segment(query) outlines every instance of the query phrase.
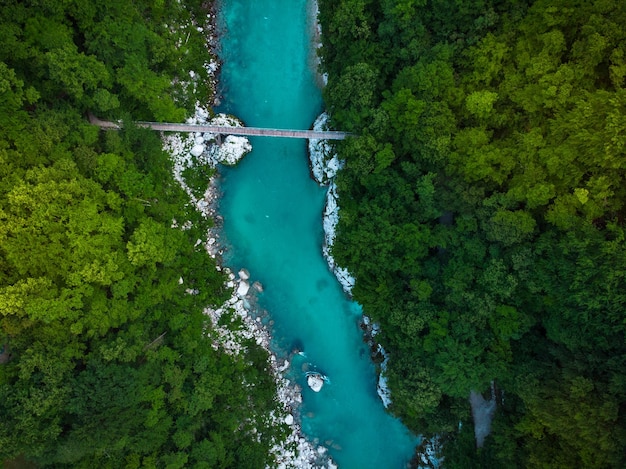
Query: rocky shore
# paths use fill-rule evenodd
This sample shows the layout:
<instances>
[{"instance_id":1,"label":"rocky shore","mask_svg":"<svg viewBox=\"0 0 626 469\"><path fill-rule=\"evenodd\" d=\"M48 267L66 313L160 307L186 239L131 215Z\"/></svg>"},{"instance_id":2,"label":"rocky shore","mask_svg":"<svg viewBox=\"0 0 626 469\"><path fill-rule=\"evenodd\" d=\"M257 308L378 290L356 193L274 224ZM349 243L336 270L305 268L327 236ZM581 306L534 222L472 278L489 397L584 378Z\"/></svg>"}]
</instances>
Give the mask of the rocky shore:
<instances>
[{"instance_id":1,"label":"rocky shore","mask_svg":"<svg viewBox=\"0 0 626 469\"><path fill-rule=\"evenodd\" d=\"M308 147L312 177L321 185L329 187L323 214L323 225L325 236L323 254L330 268L342 286L345 292L350 294L355 282L354 278L347 269L337 265L331 253L336 234L336 229L339 219L339 210L337 188L333 178L345 163L339 160L331 145L326 140L310 139ZM327 130L328 115L324 112L314 122L313 129L318 131Z\"/></svg>"},{"instance_id":2,"label":"rocky shore","mask_svg":"<svg viewBox=\"0 0 626 469\"><path fill-rule=\"evenodd\" d=\"M203 216L216 220L215 227L208 232L204 243L208 254L217 260L217 269L224 272L226 276L225 286L232 292L230 299L217 308L207 307L204 312L211 320L213 327L209 333L214 347L230 354L242 354L245 341L253 340L268 352L271 368L277 387L277 399L281 407L280 413L269 415L275 426L286 425L290 430L287 439L276 443L272 450L278 468L326 468L331 469L336 467L330 458L326 447L314 444L304 437L299 422L299 408L302 401L301 390L297 384L284 377L284 372L291 366L288 360L279 359L270 349L271 335L254 308L256 295L264 289L260 283L250 281L250 273L243 269L236 274L220 264L224 248L220 233L221 218L217 210L217 204L219 200L218 175L209 179L207 189L202 198L196 198L191 190L185 183L183 172L197 164L207 164L215 167L219 164L235 165L252 148L246 138L231 140L227 137L220 145L214 135L197 133L186 136L178 134L166 137L165 146L174 161L174 176L188 194L192 203ZM217 119L230 125L242 125L232 117L219 115L210 120L208 111L199 107L189 121L194 123L213 122Z\"/></svg>"},{"instance_id":3,"label":"rocky shore","mask_svg":"<svg viewBox=\"0 0 626 469\"><path fill-rule=\"evenodd\" d=\"M280 469L293 468L336 468L327 453L327 448L313 444L304 437L299 422L299 408L302 401L301 390L298 385L285 378L283 374L290 366L289 360L279 360L270 348L271 334L263 324L260 317L254 317L251 306L259 289L249 285L249 274L243 269L236 275L225 268L228 277L227 286L233 283L233 295L225 304L218 308L205 308L205 314L210 317L214 327L210 333L215 349L223 349L226 353L237 354L244 352L242 342L252 339L260 346L269 352L269 361L277 389L277 400L281 405L280 411L269 416L274 426L287 425L290 431L285 440L276 442L271 451L276 461L276 467ZM224 316L229 321L224 325ZM234 326L239 322L241 326Z\"/></svg>"},{"instance_id":4,"label":"rocky shore","mask_svg":"<svg viewBox=\"0 0 626 469\"><path fill-rule=\"evenodd\" d=\"M331 252L336 234L336 229L339 219L339 210L337 189L334 179L338 171L344 166L344 162L339 159L328 141L324 140L310 139L309 144L309 152L312 177L321 185L329 187L323 214L323 224L325 236L324 244L322 248L324 256L329 266L346 293L350 295L356 280L347 269L336 264ZM387 385L387 380L385 373L388 360L387 354L383 347L375 341L375 336L378 331L378 325L371 322L368 317L364 315L361 325L367 342L371 349L372 357L379 357L379 377L377 385L377 392L384 406L388 407L391 403L391 393ZM327 130L328 115L324 112L316 120L313 126L313 130Z\"/></svg>"}]
</instances>

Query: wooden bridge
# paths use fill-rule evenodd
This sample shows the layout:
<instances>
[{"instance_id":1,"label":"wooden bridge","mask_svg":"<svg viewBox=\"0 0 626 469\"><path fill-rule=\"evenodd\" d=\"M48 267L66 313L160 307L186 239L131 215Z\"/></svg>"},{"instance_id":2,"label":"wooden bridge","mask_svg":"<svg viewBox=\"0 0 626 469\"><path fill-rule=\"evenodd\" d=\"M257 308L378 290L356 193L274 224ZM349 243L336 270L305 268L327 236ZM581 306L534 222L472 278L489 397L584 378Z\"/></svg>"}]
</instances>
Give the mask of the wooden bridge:
<instances>
[{"instance_id":1,"label":"wooden bridge","mask_svg":"<svg viewBox=\"0 0 626 469\"><path fill-rule=\"evenodd\" d=\"M343 140L350 134L339 131L294 130L251 127L219 126L212 125L190 124L165 123L145 122L134 122L139 127L150 128L154 130L162 131L181 132L207 132L222 135L261 136L292 138L313 139ZM103 121L90 114L89 119L91 123L105 129L120 129L122 124L109 121Z\"/></svg>"}]
</instances>

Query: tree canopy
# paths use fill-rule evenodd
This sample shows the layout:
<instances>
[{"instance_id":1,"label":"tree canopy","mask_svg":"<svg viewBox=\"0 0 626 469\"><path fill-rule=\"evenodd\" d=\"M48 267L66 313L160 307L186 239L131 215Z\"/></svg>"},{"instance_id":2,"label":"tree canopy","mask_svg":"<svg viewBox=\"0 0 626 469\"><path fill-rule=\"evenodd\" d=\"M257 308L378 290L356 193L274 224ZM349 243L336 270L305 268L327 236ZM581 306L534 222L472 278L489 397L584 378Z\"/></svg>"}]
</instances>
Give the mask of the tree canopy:
<instances>
[{"instance_id":1,"label":"tree canopy","mask_svg":"<svg viewBox=\"0 0 626 469\"><path fill-rule=\"evenodd\" d=\"M625 246L624 234L626 110L626 6L620 1L511 0L491 1L324 0L320 2L324 44L320 53L329 76L325 97L335 126L358 135L338 145L339 155L347 161L337 180L341 209L334 257L356 275L354 297L381 326L380 340L390 354L388 375L394 401L392 409L416 432L443 437L447 467L624 467L625 425ZM486 392L494 381L498 388L498 408L492 434L478 451L470 437L469 391Z\"/></svg>"},{"instance_id":2,"label":"tree canopy","mask_svg":"<svg viewBox=\"0 0 626 469\"><path fill-rule=\"evenodd\" d=\"M198 467L266 467L268 448L277 430L270 427L267 414L274 409L275 384L267 369L267 354L251 342L245 354L236 358L214 347L206 335L211 324L202 312L205 306L222 303L228 296L222 275L196 239L204 239L209 222L189 208L188 199L171 175L171 162L162 149L158 134L129 125L121 132L103 132L87 123L87 110L111 118L162 120L182 119L189 105L209 93L209 88L182 84L190 69L204 71L203 64L211 60L199 29L208 16L203 2L147 1L31 1L4 1L0 11L0 348L0 461L20 457L43 467ZM173 219L192 221L190 230L173 229Z\"/></svg>"}]
</instances>

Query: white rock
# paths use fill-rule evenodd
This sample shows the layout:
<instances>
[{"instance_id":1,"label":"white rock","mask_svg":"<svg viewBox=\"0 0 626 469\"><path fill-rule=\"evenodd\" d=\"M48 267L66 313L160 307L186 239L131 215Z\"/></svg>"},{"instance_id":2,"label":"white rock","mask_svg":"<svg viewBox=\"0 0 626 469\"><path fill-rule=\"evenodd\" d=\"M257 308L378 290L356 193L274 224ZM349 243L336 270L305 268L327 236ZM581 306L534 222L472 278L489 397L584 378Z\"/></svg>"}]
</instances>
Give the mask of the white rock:
<instances>
[{"instance_id":1,"label":"white rock","mask_svg":"<svg viewBox=\"0 0 626 469\"><path fill-rule=\"evenodd\" d=\"M249 283L245 281L241 281L237 289L237 295L240 297L244 297L248 292L250 288L250 287Z\"/></svg>"},{"instance_id":2,"label":"white rock","mask_svg":"<svg viewBox=\"0 0 626 469\"><path fill-rule=\"evenodd\" d=\"M201 121L206 121L209 115L209 113L207 109L200 107L196 107L196 118Z\"/></svg>"},{"instance_id":3,"label":"white rock","mask_svg":"<svg viewBox=\"0 0 626 469\"><path fill-rule=\"evenodd\" d=\"M214 147L215 155L219 162L226 165L235 165L243 156L251 151L252 147L247 137L240 136L228 135L223 141L222 145Z\"/></svg>"},{"instance_id":4,"label":"white rock","mask_svg":"<svg viewBox=\"0 0 626 469\"><path fill-rule=\"evenodd\" d=\"M194 156L194 157L198 157L204 152L205 148L205 146L201 144L195 144L190 151L190 154Z\"/></svg>"},{"instance_id":5,"label":"white rock","mask_svg":"<svg viewBox=\"0 0 626 469\"><path fill-rule=\"evenodd\" d=\"M319 392L322 388L324 384L324 380L322 376L318 373L312 373L307 376L307 383L311 389L315 392Z\"/></svg>"},{"instance_id":6,"label":"white rock","mask_svg":"<svg viewBox=\"0 0 626 469\"><path fill-rule=\"evenodd\" d=\"M289 414L285 417L285 423L290 426L293 425L294 421L294 419L293 415Z\"/></svg>"},{"instance_id":7,"label":"white rock","mask_svg":"<svg viewBox=\"0 0 626 469\"><path fill-rule=\"evenodd\" d=\"M391 394L387 384L387 379L381 371L379 376L379 380L377 386L377 392L385 408L387 408L392 402L391 398Z\"/></svg>"},{"instance_id":8,"label":"white rock","mask_svg":"<svg viewBox=\"0 0 626 469\"><path fill-rule=\"evenodd\" d=\"M344 163L338 159L337 155L333 151L332 147L327 140L313 139L309 139L309 151L311 166L311 170L314 178L319 184L324 185L328 184L336 175L339 169L343 168ZM328 130L327 122L329 117L324 111L316 120L313 126L314 130L319 131Z\"/></svg>"},{"instance_id":9,"label":"white rock","mask_svg":"<svg viewBox=\"0 0 626 469\"><path fill-rule=\"evenodd\" d=\"M241 269L238 273L239 276L241 280L247 280L250 278L250 274L248 270L246 269Z\"/></svg>"},{"instance_id":10,"label":"white rock","mask_svg":"<svg viewBox=\"0 0 626 469\"><path fill-rule=\"evenodd\" d=\"M356 280L349 272L346 268L336 267L332 270L345 291L348 293L350 293L355 284ZM373 330L372 335L375 335L375 332Z\"/></svg>"},{"instance_id":11,"label":"white rock","mask_svg":"<svg viewBox=\"0 0 626 469\"><path fill-rule=\"evenodd\" d=\"M335 194L333 194L329 192L329 196L327 197L327 201L325 209L325 213L326 215L330 215L337 211L338 209L337 201L334 195Z\"/></svg>"}]
</instances>

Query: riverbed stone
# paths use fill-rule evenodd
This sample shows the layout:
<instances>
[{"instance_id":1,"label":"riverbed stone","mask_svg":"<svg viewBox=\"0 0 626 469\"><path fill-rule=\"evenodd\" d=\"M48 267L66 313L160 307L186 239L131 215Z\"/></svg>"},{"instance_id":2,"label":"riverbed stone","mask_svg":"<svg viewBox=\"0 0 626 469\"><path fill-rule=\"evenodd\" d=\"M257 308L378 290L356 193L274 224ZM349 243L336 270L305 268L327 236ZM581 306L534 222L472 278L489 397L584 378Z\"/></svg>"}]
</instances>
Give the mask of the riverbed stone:
<instances>
[{"instance_id":1,"label":"riverbed stone","mask_svg":"<svg viewBox=\"0 0 626 469\"><path fill-rule=\"evenodd\" d=\"M242 297L247 295L249 290L250 290L250 285L248 282L242 281L243 282L239 282L239 286L237 288L237 296L238 296Z\"/></svg>"},{"instance_id":2,"label":"riverbed stone","mask_svg":"<svg viewBox=\"0 0 626 469\"><path fill-rule=\"evenodd\" d=\"M195 157L199 157L204 151L205 150L205 146L201 144L195 144L190 151L190 154Z\"/></svg>"},{"instance_id":3,"label":"riverbed stone","mask_svg":"<svg viewBox=\"0 0 626 469\"><path fill-rule=\"evenodd\" d=\"M311 389L315 392L320 392L324 384L324 380L321 374L317 373L312 373L307 376L307 383Z\"/></svg>"}]
</instances>

